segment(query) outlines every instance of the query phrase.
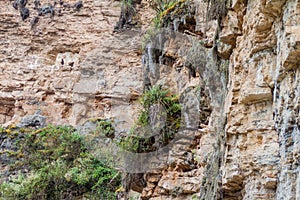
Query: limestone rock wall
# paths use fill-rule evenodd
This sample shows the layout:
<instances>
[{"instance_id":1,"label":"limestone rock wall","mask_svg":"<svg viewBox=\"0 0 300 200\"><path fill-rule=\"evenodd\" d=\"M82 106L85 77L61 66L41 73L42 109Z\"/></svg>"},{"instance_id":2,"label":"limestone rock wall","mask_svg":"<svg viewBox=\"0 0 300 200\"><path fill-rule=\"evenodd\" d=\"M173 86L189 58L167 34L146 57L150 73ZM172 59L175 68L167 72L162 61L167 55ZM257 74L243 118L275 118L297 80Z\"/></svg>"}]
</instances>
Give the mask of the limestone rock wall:
<instances>
[{"instance_id":1,"label":"limestone rock wall","mask_svg":"<svg viewBox=\"0 0 300 200\"><path fill-rule=\"evenodd\" d=\"M225 28L221 33L221 42L227 43L226 38L235 38L233 51L230 57L228 93L226 104L227 113L226 138L226 151L224 164L221 168L223 172L222 185L224 192L224 199L298 199L299 195L297 183L299 179L299 166L296 165L298 152L297 147L299 133L299 95L295 94L300 90L298 82L299 76L299 27L299 1L234 1L224 24ZM235 27L227 26L235 22L240 26Z\"/></svg>"},{"instance_id":2,"label":"limestone rock wall","mask_svg":"<svg viewBox=\"0 0 300 200\"><path fill-rule=\"evenodd\" d=\"M141 38L140 31L133 31L116 34L113 29L119 19L121 2L115 1L95 1L91 0L83 1L83 6L79 11L74 8L76 1L63 1L64 5L56 4L55 9L55 14L52 18L49 14L39 16L38 11L34 9L34 1L28 1L27 7L30 11L30 16L24 22L19 15L19 11L15 10L12 5L12 1L4 0L1 4L0 13L1 17L0 32L0 69L1 73L0 88L1 107L0 123L16 124L26 115L34 114L37 110L41 110L41 114L47 117L47 123L77 125L92 117L111 117L111 106L112 102L124 99L124 108L128 106L130 99L134 99L142 93L142 71L140 59L141 55L140 45ZM40 1L41 7L49 4L54 5L52 1ZM34 17L39 17L38 21L33 27L31 24Z\"/></svg>"},{"instance_id":3,"label":"limestone rock wall","mask_svg":"<svg viewBox=\"0 0 300 200\"><path fill-rule=\"evenodd\" d=\"M169 164L152 172L143 173L144 188L139 188L139 194L128 193L134 198L149 199L226 199L230 200L247 199L300 199L300 93L300 2L296 0L238 0L226 1L227 15L214 20L207 20L207 1L194 1L192 16L187 22L190 26L178 26L180 34L192 36L197 40L188 41L184 40L178 41L170 39L159 46L152 43L145 47L146 51L141 48L142 36L154 15L146 0L136 6L139 20L139 28L117 33L112 32L119 19L121 2L109 0L83 0L83 8L76 10L73 6L77 1L65 1L69 6L57 5L54 18L47 15L39 17L39 21L33 26L31 22L37 14L32 0L26 5L30 10L30 17L22 21L18 11L13 8L11 1L5 0L0 5L0 124L19 123L24 116L38 113L46 117L46 123L79 125L89 118L119 118L117 129L129 129L133 122L139 107L137 99L141 94L145 85L162 85L180 96L185 112L185 127L193 126L186 130L186 134L193 137L172 148L169 154ZM41 0L42 5L50 2ZM187 65L190 58L193 65ZM172 25L176 30L177 22L181 19ZM193 121L195 115L200 118Z\"/></svg>"}]
</instances>

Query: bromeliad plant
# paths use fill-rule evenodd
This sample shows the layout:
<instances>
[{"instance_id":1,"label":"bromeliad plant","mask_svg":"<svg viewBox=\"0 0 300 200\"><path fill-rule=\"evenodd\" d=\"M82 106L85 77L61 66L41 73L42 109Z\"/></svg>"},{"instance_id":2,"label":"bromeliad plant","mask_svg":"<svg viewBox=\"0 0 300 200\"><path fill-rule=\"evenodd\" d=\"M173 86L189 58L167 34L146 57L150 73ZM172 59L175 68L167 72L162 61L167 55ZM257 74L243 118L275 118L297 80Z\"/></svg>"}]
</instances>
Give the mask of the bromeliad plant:
<instances>
[{"instance_id":1,"label":"bromeliad plant","mask_svg":"<svg viewBox=\"0 0 300 200\"><path fill-rule=\"evenodd\" d=\"M134 126L128 135L120 140L119 145L124 149L130 151L139 153L146 152L155 151L159 147L166 145L174 138L180 127L181 119L181 106L178 97L167 90L163 90L161 86L152 86L154 87L147 89L139 100L143 108ZM158 133L153 133L153 122L150 115L156 114L160 115L163 111L164 118L162 122L163 126L158 131ZM157 110L150 109L155 106L162 108Z\"/></svg>"},{"instance_id":2,"label":"bromeliad plant","mask_svg":"<svg viewBox=\"0 0 300 200\"><path fill-rule=\"evenodd\" d=\"M178 97L170 93L170 91L162 89L162 87L160 86L153 86L153 87L146 90L140 99L140 102L143 107L143 109L138 119L138 124L145 126L145 125L149 125L149 111L151 106L155 104L158 104L162 106L167 114L167 118L172 121L176 119L180 119L181 109L181 104L180 106Z\"/></svg>"},{"instance_id":3,"label":"bromeliad plant","mask_svg":"<svg viewBox=\"0 0 300 200\"><path fill-rule=\"evenodd\" d=\"M162 27L166 27L169 22L171 22L174 18L183 16L187 14L188 13L187 6L188 5L187 2L189 0L165 0L167 1L161 0L152 0L150 3L151 7L156 11L156 17L153 19L155 27L158 28Z\"/></svg>"}]
</instances>

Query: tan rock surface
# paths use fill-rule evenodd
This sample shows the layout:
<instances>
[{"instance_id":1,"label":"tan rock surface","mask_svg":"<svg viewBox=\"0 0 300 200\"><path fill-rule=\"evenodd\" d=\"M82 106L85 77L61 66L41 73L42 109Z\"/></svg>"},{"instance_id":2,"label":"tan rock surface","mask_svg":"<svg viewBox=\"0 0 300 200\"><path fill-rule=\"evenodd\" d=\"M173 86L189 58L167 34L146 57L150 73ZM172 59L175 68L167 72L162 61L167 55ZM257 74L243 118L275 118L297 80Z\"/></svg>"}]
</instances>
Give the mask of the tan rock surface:
<instances>
[{"instance_id":1,"label":"tan rock surface","mask_svg":"<svg viewBox=\"0 0 300 200\"><path fill-rule=\"evenodd\" d=\"M297 195L290 193L287 196L281 195L289 193L281 187L286 187L285 182L297 182L297 178L284 181L280 177L288 175L280 170L285 168L286 164L282 165L282 160L286 160L283 150L282 137L278 131L276 119L278 114L275 102L278 102L277 97L282 95L274 94L282 89L274 89L275 85L279 84L283 90L294 91L298 91L294 86L282 87L280 71L285 71L283 77L293 72L287 72L286 68L293 66L295 71L299 71L299 64L296 58L293 56L297 50L291 50L290 45L285 45L292 40L283 37L291 37L295 45L297 44L297 33L291 30L288 25L290 20L294 22L294 29L299 22L295 13L299 13L299 7L295 1L290 1L285 4L285 1L252 1L247 4L246 11L243 18L241 30L242 34L236 38L236 46L230 58L230 62L229 91L226 104L228 115L226 128L227 136L227 148L225 156L225 163L223 167L223 177L224 199L297 199ZM299 129L295 128L293 133L299 136ZM297 84L297 76L296 74L292 84ZM285 150L284 152L292 155L294 151ZM297 190L295 185L287 187L293 187ZM297 106L297 101L292 104ZM225 36L227 31L223 29ZM294 63L290 65L286 63Z\"/></svg>"},{"instance_id":2,"label":"tan rock surface","mask_svg":"<svg viewBox=\"0 0 300 200\"><path fill-rule=\"evenodd\" d=\"M140 31L130 31L117 34L113 32L113 27L117 23L120 12L120 2L114 1L96 1L88 0L83 2L83 7L78 11L74 10L72 6L77 1L64 1L72 7L56 6L56 15L52 18L48 16L40 16L37 24L31 28L30 21L37 15L37 11L33 9L33 2L29 1L27 6L30 10L30 17L24 21L18 16L18 12L12 7L12 3L8 1L3 2L1 8L1 32L0 36L1 46L0 62L1 78L0 86L1 92L1 108L6 112L1 112L0 123L17 123L24 115L33 114L38 109L42 110L42 114L47 116L47 123L76 125L91 117L112 117L110 110L114 100L123 101L128 105L131 98L135 99L141 94L142 84L142 72L140 60L141 54L141 36ZM128 109L125 104L121 110ZM57 10L61 8L61 14L58 14ZM43 6L47 1L41 1ZM120 108L114 107L116 111Z\"/></svg>"}]
</instances>

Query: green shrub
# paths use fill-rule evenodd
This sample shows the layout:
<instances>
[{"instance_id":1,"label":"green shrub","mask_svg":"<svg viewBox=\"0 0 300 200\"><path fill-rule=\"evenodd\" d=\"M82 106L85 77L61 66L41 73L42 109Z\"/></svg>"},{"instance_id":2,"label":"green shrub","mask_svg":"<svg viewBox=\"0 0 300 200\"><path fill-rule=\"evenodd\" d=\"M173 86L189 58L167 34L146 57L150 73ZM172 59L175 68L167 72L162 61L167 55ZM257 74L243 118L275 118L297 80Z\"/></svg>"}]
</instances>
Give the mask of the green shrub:
<instances>
[{"instance_id":1,"label":"green shrub","mask_svg":"<svg viewBox=\"0 0 300 200\"><path fill-rule=\"evenodd\" d=\"M109 138L114 138L115 134L115 130L113 126L112 121L108 119L103 119L97 122L97 126L96 131L100 132L99 133L104 135Z\"/></svg>"},{"instance_id":2,"label":"green shrub","mask_svg":"<svg viewBox=\"0 0 300 200\"><path fill-rule=\"evenodd\" d=\"M78 197L87 196L91 199L116 199L115 191L120 187L121 181L120 176L116 170L108 167L108 163L98 160L94 156L89 153L84 145L82 138L72 127L62 126L49 126L39 130L32 130L32 132L26 133L26 137L23 137L22 141L17 143L18 149L23 152L24 156L23 163L15 167L21 169L25 167L29 170L29 173L25 174L6 182L0 185L1 198L6 199L71 199Z\"/></svg>"}]
</instances>

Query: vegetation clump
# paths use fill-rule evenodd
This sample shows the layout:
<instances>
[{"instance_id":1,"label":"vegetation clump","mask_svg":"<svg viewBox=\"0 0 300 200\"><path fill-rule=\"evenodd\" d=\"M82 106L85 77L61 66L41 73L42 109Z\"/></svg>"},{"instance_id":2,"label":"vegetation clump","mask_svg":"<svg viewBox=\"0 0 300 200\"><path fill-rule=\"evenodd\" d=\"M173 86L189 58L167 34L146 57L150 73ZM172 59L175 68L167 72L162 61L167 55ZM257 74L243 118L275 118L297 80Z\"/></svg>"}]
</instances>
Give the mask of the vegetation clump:
<instances>
[{"instance_id":1,"label":"vegetation clump","mask_svg":"<svg viewBox=\"0 0 300 200\"><path fill-rule=\"evenodd\" d=\"M160 0L152 0L150 3L152 8L156 11L156 16L153 20L156 28L165 27L176 18L185 16L185 15L189 14L188 4L188 0L166 0L168 1Z\"/></svg>"},{"instance_id":2,"label":"vegetation clump","mask_svg":"<svg viewBox=\"0 0 300 200\"><path fill-rule=\"evenodd\" d=\"M174 138L180 127L181 119L181 106L179 100L177 96L170 93L170 91L162 89L162 86L153 86L144 92L144 93L140 99L140 102L143 108L135 124L130 133L119 141L119 145L126 150L139 153L146 152L154 151L163 146L166 145Z\"/></svg>"},{"instance_id":3,"label":"vegetation clump","mask_svg":"<svg viewBox=\"0 0 300 200\"><path fill-rule=\"evenodd\" d=\"M85 197L89 199L116 199L115 191L121 186L121 179L120 174L106 163L97 159L87 151L82 137L74 128L66 126L49 126L43 129L27 131L19 134L23 134L16 146L19 152L23 154L23 159L18 161L18 165L10 168L18 171L19 168L27 173L20 173L16 176L12 176L6 181L0 185L1 199L74 199L80 197ZM5 133L2 130L1 134Z\"/></svg>"},{"instance_id":4,"label":"vegetation clump","mask_svg":"<svg viewBox=\"0 0 300 200\"><path fill-rule=\"evenodd\" d=\"M109 138L114 138L115 136L115 128L114 128L111 120L107 119L102 119L98 121L97 124L96 130L100 132L102 134Z\"/></svg>"}]
</instances>

